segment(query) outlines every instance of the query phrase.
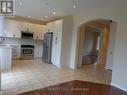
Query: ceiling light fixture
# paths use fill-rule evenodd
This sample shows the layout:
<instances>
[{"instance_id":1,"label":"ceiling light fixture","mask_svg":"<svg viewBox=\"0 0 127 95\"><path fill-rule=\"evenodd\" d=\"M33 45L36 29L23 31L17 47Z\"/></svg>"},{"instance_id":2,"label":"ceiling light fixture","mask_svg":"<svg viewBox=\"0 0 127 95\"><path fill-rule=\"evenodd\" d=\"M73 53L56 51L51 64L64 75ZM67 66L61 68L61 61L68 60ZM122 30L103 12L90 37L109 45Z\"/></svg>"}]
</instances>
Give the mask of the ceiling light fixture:
<instances>
[{"instance_id":1,"label":"ceiling light fixture","mask_svg":"<svg viewBox=\"0 0 127 95\"><path fill-rule=\"evenodd\" d=\"M48 17L49 16L46 16L46 20Z\"/></svg>"},{"instance_id":2,"label":"ceiling light fixture","mask_svg":"<svg viewBox=\"0 0 127 95\"><path fill-rule=\"evenodd\" d=\"M77 5L78 0L74 0L73 3L73 8L75 9Z\"/></svg>"},{"instance_id":3,"label":"ceiling light fixture","mask_svg":"<svg viewBox=\"0 0 127 95\"><path fill-rule=\"evenodd\" d=\"M76 6L75 3L73 7L75 10Z\"/></svg>"},{"instance_id":4,"label":"ceiling light fixture","mask_svg":"<svg viewBox=\"0 0 127 95\"><path fill-rule=\"evenodd\" d=\"M22 6L22 2L20 2L19 5Z\"/></svg>"},{"instance_id":5,"label":"ceiling light fixture","mask_svg":"<svg viewBox=\"0 0 127 95\"><path fill-rule=\"evenodd\" d=\"M31 16L28 16L28 18L31 18Z\"/></svg>"},{"instance_id":6,"label":"ceiling light fixture","mask_svg":"<svg viewBox=\"0 0 127 95\"><path fill-rule=\"evenodd\" d=\"M54 16L56 13L57 12L53 12Z\"/></svg>"}]
</instances>

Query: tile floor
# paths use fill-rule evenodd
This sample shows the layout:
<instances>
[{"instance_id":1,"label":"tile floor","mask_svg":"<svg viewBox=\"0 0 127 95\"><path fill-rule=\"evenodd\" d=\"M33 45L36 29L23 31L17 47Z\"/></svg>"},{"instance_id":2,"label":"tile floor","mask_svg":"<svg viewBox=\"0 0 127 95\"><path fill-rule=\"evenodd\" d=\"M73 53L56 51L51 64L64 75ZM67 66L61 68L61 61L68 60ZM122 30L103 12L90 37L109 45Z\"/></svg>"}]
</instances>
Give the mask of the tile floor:
<instances>
[{"instance_id":1,"label":"tile floor","mask_svg":"<svg viewBox=\"0 0 127 95\"><path fill-rule=\"evenodd\" d=\"M14 60L13 62L13 66L12 70L4 72L3 71L1 76L2 78L1 83L2 81L2 91L4 94L2 95L13 95L24 92L41 88L57 84L64 82L70 81L73 80L81 80L94 82L99 83L110 84L111 78L111 71L107 70L105 70L103 65L85 65L81 68L75 69L75 70L67 68L60 69L51 64L47 64L41 61L43 60L40 59L36 59L38 60Z\"/></svg>"}]
</instances>

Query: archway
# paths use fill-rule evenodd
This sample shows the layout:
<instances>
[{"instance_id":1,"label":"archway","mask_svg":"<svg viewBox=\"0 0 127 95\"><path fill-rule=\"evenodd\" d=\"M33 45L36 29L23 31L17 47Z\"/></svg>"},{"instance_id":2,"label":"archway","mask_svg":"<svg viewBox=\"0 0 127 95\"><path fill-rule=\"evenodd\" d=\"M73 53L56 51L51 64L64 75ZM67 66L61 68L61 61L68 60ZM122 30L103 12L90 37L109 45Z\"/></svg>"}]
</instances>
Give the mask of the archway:
<instances>
[{"instance_id":1,"label":"archway","mask_svg":"<svg viewBox=\"0 0 127 95\"><path fill-rule=\"evenodd\" d=\"M77 43L77 67L81 67L83 65L82 61L83 63L83 56L89 55L89 54L94 52L95 53L96 51L97 58L98 56L96 63L101 64L103 64L104 65L106 69L108 69L112 70L113 64L114 48L115 42L115 38L117 23L115 21L104 19L96 19L98 20L93 20L83 24L78 28ZM86 51L85 49L86 45L87 47L89 43L89 41L87 45L85 41L87 37L86 33L88 32L87 28L90 27L94 29L92 30L97 29L98 32L99 30L100 36L100 41L99 50L97 51L98 46L96 43L96 46L94 44L93 47L89 47L91 48L90 51ZM95 41L96 42L97 44L97 41ZM87 57L86 59L88 60ZM94 47L94 50L93 48ZM96 47L96 50L95 48Z\"/></svg>"}]
</instances>

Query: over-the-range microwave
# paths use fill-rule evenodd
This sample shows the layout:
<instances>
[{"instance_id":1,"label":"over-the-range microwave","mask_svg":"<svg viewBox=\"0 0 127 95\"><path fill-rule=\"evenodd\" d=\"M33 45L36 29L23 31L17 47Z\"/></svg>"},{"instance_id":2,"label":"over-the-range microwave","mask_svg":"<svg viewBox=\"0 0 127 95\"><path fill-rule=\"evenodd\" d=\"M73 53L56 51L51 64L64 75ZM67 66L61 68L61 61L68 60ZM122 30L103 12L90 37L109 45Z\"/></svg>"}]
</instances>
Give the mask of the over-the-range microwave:
<instances>
[{"instance_id":1,"label":"over-the-range microwave","mask_svg":"<svg viewBox=\"0 0 127 95\"><path fill-rule=\"evenodd\" d=\"M24 31L21 31L21 38L32 39L33 39L33 33Z\"/></svg>"}]
</instances>

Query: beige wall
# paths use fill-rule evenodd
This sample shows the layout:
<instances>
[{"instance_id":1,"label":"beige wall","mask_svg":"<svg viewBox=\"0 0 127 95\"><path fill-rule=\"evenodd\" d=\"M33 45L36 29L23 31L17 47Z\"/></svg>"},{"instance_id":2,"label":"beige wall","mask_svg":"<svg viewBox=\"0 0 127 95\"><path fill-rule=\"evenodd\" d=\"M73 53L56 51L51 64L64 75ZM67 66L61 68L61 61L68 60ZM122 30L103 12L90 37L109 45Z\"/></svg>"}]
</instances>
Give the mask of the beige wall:
<instances>
[{"instance_id":1,"label":"beige wall","mask_svg":"<svg viewBox=\"0 0 127 95\"><path fill-rule=\"evenodd\" d=\"M101 30L100 35L101 35L100 38L100 48L98 54L99 55L98 58L98 63L100 64L104 64L105 65L106 64L107 54L108 46L109 36L110 30L109 32L109 27L105 27Z\"/></svg>"},{"instance_id":2,"label":"beige wall","mask_svg":"<svg viewBox=\"0 0 127 95\"><path fill-rule=\"evenodd\" d=\"M78 35L77 30L80 25L89 21L97 19L109 19L117 22L118 26L117 25L116 38L116 42L114 51L113 68L112 81L112 85L116 86L127 91L127 78L126 74L127 70L127 38L127 27L126 29L127 21L127 12L123 11L127 9L127 5L126 7L127 1L125 0L123 2L123 3L116 5L111 6L113 7L102 8L91 10L85 11L75 15L74 18L74 25L72 41L71 54L70 67L74 69L77 63L77 33Z\"/></svg>"},{"instance_id":3,"label":"beige wall","mask_svg":"<svg viewBox=\"0 0 127 95\"><path fill-rule=\"evenodd\" d=\"M101 31L95 32L93 31L95 30L86 30L85 35L84 49L84 55L87 55L91 53L93 51L98 49L96 49L97 45L97 37L99 36L99 32Z\"/></svg>"}]
</instances>

